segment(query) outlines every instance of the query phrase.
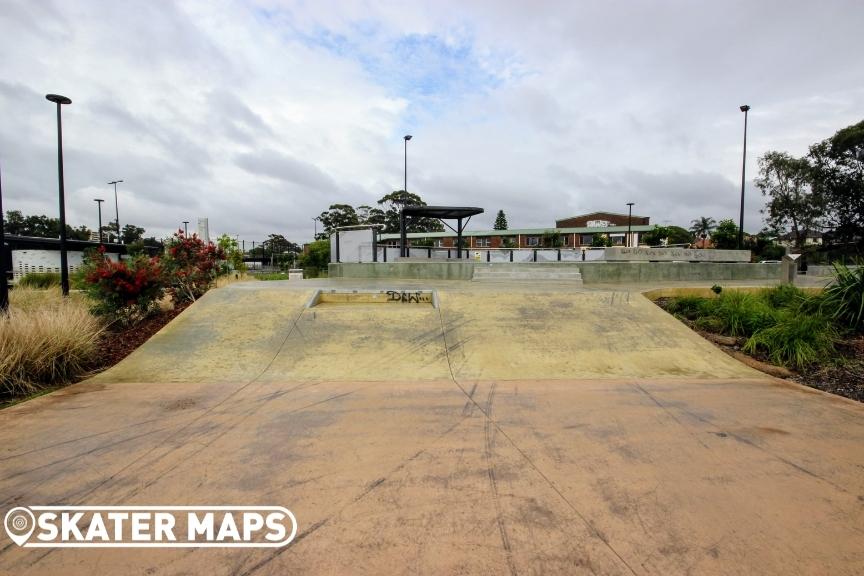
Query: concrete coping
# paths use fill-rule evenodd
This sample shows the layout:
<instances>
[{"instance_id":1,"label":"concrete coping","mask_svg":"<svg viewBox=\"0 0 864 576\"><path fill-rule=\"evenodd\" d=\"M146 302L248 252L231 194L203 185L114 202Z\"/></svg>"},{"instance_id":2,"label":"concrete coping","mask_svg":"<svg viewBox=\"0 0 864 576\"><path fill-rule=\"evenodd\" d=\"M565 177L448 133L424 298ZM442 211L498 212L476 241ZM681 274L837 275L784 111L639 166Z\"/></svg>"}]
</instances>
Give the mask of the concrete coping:
<instances>
[{"instance_id":1,"label":"concrete coping","mask_svg":"<svg viewBox=\"0 0 864 576\"><path fill-rule=\"evenodd\" d=\"M406 304L430 304L434 309L439 309L439 300L437 290L433 289L402 289L379 290L347 289L316 289L307 303L305 308L311 308L326 303L351 304L393 304L397 303Z\"/></svg>"}]
</instances>

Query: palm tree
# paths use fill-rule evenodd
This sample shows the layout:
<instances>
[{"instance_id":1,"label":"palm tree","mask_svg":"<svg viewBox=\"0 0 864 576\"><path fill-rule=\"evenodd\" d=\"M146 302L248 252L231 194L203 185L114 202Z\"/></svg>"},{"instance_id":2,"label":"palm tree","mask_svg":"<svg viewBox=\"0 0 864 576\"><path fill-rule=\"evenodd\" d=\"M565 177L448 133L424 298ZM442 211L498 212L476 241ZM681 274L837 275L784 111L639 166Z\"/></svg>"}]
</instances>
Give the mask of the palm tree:
<instances>
[{"instance_id":1,"label":"palm tree","mask_svg":"<svg viewBox=\"0 0 864 576\"><path fill-rule=\"evenodd\" d=\"M716 221L712 218L708 217L701 217L694 220L691 223L690 231L698 238L704 238L708 237L717 225Z\"/></svg>"}]
</instances>

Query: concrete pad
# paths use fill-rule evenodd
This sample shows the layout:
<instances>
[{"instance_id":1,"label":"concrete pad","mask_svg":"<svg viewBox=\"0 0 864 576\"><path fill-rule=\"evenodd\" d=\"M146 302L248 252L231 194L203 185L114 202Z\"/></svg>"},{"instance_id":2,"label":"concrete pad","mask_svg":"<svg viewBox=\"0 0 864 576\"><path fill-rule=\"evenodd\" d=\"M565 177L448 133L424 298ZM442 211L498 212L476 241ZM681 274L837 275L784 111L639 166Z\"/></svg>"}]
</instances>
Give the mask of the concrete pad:
<instances>
[{"instance_id":1,"label":"concrete pad","mask_svg":"<svg viewBox=\"0 0 864 576\"><path fill-rule=\"evenodd\" d=\"M210 293L123 363L88 382L0 411L0 511L15 505L59 504L284 505L297 515L298 539L281 549L29 550L0 541L0 570L17 574L385 574L859 574L864 572L864 410L860 404L770 379L734 362L637 294L450 285L439 286L441 308L368 304L304 307L315 285L300 282L300 289L269 283L237 285Z\"/></svg>"}]
</instances>

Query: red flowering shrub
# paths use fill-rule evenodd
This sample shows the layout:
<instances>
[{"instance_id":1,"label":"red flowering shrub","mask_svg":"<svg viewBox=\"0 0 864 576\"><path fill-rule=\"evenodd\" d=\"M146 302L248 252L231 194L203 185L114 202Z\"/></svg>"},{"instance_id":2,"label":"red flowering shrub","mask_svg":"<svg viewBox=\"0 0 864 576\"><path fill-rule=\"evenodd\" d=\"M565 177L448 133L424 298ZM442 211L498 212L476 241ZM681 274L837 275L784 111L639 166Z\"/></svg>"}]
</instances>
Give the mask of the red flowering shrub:
<instances>
[{"instance_id":1,"label":"red flowering shrub","mask_svg":"<svg viewBox=\"0 0 864 576\"><path fill-rule=\"evenodd\" d=\"M174 234L173 239L168 248L163 262L169 292L175 301L194 301L205 293L212 285L220 270L220 263L226 260L225 251L211 243L206 244L194 234L187 238L181 230Z\"/></svg>"},{"instance_id":2,"label":"red flowering shrub","mask_svg":"<svg viewBox=\"0 0 864 576\"><path fill-rule=\"evenodd\" d=\"M88 257L84 267L84 290L93 302L92 308L95 313L110 316L125 322L134 322L144 317L154 309L159 299L164 296L165 284L162 268L158 259L140 256L128 261L115 262L106 257L104 247L100 247Z\"/></svg>"}]
</instances>

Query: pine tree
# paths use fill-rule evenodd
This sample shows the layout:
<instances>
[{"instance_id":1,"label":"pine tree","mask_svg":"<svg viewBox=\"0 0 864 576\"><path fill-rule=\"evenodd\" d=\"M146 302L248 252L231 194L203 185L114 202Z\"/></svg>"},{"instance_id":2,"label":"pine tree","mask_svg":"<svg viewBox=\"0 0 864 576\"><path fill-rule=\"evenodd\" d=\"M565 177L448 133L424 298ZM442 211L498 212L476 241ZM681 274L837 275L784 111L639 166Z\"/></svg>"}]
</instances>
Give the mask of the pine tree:
<instances>
[{"instance_id":1,"label":"pine tree","mask_svg":"<svg viewBox=\"0 0 864 576\"><path fill-rule=\"evenodd\" d=\"M494 230L508 230L508 224L506 216L503 210L499 210L497 214L496 219L494 225Z\"/></svg>"}]
</instances>

